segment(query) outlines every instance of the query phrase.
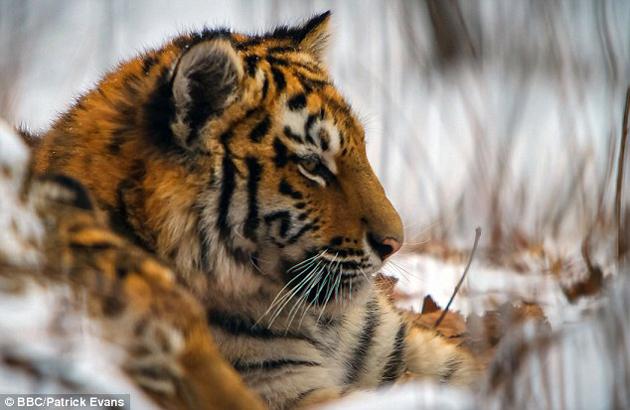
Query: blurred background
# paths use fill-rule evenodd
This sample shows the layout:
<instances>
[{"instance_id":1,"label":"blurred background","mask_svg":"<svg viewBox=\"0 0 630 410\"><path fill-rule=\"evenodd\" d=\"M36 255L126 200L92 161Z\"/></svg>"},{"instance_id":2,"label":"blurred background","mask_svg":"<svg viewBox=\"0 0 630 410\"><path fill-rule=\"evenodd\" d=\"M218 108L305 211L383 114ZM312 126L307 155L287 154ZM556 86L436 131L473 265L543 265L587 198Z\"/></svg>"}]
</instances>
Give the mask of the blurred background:
<instances>
[{"instance_id":1,"label":"blurred background","mask_svg":"<svg viewBox=\"0 0 630 410\"><path fill-rule=\"evenodd\" d=\"M227 26L237 31L258 32L283 23L294 23L327 9L333 10L333 30L328 57L334 79L367 126L369 157L405 222L408 242L422 241L427 235L469 240L476 224L499 239L517 229L533 239L551 235L582 240L607 190L610 158L619 142L625 91L630 75L630 3L622 0L532 1L347 0L343 1L289 0L133 0L0 0L0 115L11 123L41 132L82 92L94 85L103 73L143 49L157 46L180 31L208 26Z\"/></svg>"},{"instance_id":2,"label":"blurred background","mask_svg":"<svg viewBox=\"0 0 630 410\"><path fill-rule=\"evenodd\" d=\"M14 125L42 133L82 93L119 62L146 48L158 46L179 32L209 26L228 26L235 31L260 32L279 24L293 24L325 10L334 11L328 61L334 80L366 126L369 158L405 223L407 253L394 259L386 272L400 279L394 296L400 304L424 312L423 297L429 295L444 308L466 264L476 226L482 227L481 247L469 276L451 308L466 317L467 334L474 334L474 312L504 319L503 303L523 302L526 309L541 308L536 318L558 330L571 323L582 323L590 342L570 342L556 357L578 357L587 349L591 358L569 368L558 365L566 383L560 391L560 408L577 408L591 400L597 408L616 407L609 389L619 379L619 391L630 392L630 350L626 296L619 296L600 322L587 322L603 303L599 291L614 273L627 271L630 225L628 152L622 152L630 75L630 2L626 0L507 0L334 0L177 0L0 0L0 115ZM574 382L573 376L588 380L596 369L598 388ZM612 340L621 343L608 349L610 356L600 356L601 346ZM482 326L492 337L491 347L501 338ZM538 392L554 390L548 386L534 387ZM592 323L615 326L601 330Z\"/></svg>"}]
</instances>

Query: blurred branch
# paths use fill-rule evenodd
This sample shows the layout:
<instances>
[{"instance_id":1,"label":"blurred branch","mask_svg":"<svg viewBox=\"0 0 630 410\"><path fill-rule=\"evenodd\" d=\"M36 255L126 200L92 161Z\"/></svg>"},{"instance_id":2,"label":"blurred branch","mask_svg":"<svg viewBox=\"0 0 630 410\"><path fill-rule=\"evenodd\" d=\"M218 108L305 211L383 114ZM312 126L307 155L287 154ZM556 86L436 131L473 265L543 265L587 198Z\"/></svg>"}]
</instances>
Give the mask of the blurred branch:
<instances>
[{"instance_id":1,"label":"blurred branch","mask_svg":"<svg viewBox=\"0 0 630 410\"><path fill-rule=\"evenodd\" d=\"M477 53L466 26L461 10L457 1L453 0L426 0L427 8L431 23L435 41L437 54L439 62L444 65L452 63L466 56L477 57Z\"/></svg>"},{"instance_id":2,"label":"blurred branch","mask_svg":"<svg viewBox=\"0 0 630 410\"><path fill-rule=\"evenodd\" d=\"M625 229L622 223L621 208L623 185L625 154L628 136L630 104L630 87L627 88L626 96L621 137L617 171L617 175L615 199L615 220L618 228L617 237L617 257L620 258L624 256L628 246L625 235Z\"/></svg>"},{"instance_id":3,"label":"blurred branch","mask_svg":"<svg viewBox=\"0 0 630 410\"><path fill-rule=\"evenodd\" d=\"M0 50L6 53L0 63L0 116L12 121L17 101L19 99L18 90L20 74L25 64L25 56L23 50L28 49L25 46L25 34L21 27L26 20L29 4L25 1L21 2L0 3L0 33L2 33L0 44Z\"/></svg>"},{"instance_id":4,"label":"blurred branch","mask_svg":"<svg viewBox=\"0 0 630 410\"><path fill-rule=\"evenodd\" d=\"M473 247L467 264L464 271L451 296L447 304L442 313L434 325L434 329L439 327L440 323L441 323L448 312L450 307L464 280L469 270L476 252L481 234L481 228L478 226L475 230L475 238Z\"/></svg>"}]
</instances>

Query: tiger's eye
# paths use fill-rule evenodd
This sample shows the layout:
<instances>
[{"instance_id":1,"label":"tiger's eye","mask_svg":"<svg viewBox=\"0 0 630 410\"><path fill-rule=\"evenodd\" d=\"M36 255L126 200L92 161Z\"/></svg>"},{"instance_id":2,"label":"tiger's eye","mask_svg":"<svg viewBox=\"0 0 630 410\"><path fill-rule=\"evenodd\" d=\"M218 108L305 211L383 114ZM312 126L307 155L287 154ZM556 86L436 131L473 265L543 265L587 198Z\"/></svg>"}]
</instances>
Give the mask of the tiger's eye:
<instances>
[{"instance_id":1,"label":"tiger's eye","mask_svg":"<svg viewBox=\"0 0 630 410\"><path fill-rule=\"evenodd\" d=\"M308 158L303 158L300 162L300 164L303 168L306 171L312 174L316 174L320 164L320 160L316 158L312 157L306 157Z\"/></svg>"}]
</instances>

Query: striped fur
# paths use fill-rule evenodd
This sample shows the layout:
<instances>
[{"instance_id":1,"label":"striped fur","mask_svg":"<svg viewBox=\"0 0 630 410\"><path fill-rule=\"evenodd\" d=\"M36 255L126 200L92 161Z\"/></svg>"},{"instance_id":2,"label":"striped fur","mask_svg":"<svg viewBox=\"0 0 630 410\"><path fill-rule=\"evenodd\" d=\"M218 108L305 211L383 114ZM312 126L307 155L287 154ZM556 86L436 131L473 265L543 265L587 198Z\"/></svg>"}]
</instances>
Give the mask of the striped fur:
<instances>
[{"instance_id":1,"label":"striped fur","mask_svg":"<svg viewBox=\"0 0 630 410\"><path fill-rule=\"evenodd\" d=\"M159 49L147 52L112 71L53 126L39 146L35 165L39 172L62 172L81 180L92 192L114 228L176 266L181 280L207 305L208 319L223 354L272 408L283 408L325 400L358 388L368 388L396 380L404 370L418 369L422 375L464 382L473 362L463 353L430 334L412 335L403 320L372 286L372 277L392 248L381 241L388 238L402 243L402 224L367 161L363 128L330 80L321 58L328 32L329 13L324 13L297 27L281 27L264 35L250 36L223 30L209 30L177 37ZM443 357L415 348L415 339L447 354ZM439 356L442 363L422 366Z\"/></svg>"},{"instance_id":2,"label":"striped fur","mask_svg":"<svg viewBox=\"0 0 630 410\"><path fill-rule=\"evenodd\" d=\"M111 231L99 215L89 194L76 180L60 175L33 176L28 170L29 153L22 140L0 120L0 260L0 384L3 390L24 393L131 393L133 408L172 408L217 409L224 408L263 409L260 400L245 387L237 373L222 358L210 334L203 308L193 296L177 283L175 274L162 262ZM154 400L153 404L142 391Z\"/></svg>"}]
</instances>

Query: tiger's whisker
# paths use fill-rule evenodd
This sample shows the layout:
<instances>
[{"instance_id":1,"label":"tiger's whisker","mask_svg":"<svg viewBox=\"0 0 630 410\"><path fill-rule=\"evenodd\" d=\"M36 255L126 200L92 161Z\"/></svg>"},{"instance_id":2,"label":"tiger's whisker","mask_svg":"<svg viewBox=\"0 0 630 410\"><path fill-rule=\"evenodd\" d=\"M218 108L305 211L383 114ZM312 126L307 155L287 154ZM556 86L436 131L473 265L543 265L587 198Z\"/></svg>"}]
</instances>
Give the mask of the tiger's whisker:
<instances>
[{"instance_id":1,"label":"tiger's whisker","mask_svg":"<svg viewBox=\"0 0 630 410\"><path fill-rule=\"evenodd\" d=\"M299 310L299 306L303 305L306 301L306 297L308 294L321 278L322 273L325 269L327 263L323 263L321 268L319 269L317 273L310 282L308 286L300 294L301 298L294 306L288 314L289 318L289 323L287 327L288 328L292 322L294 318L294 316L297 312Z\"/></svg>"},{"instance_id":2,"label":"tiger's whisker","mask_svg":"<svg viewBox=\"0 0 630 410\"><path fill-rule=\"evenodd\" d=\"M330 294L332 294L332 289L336 290L335 291L335 295L337 295L337 290L339 289L339 285L341 280L342 272L340 268L341 265L342 264L338 263L333 271L334 277L334 281L331 285L330 289ZM330 300L330 296L327 296L324 305L321 310L316 321L318 324L321 319L321 318L329 300Z\"/></svg>"},{"instance_id":3,"label":"tiger's whisker","mask_svg":"<svg viewBox=\"0 0 630 410\"><path fill-rule=\"evenodd\" d=\"M273 317L271 323L273 323L291 300L293 299L304 286L307 283L314 277L317 267L311 271L311 273L306 277L309 278L300 282L298 286L291 292L291 296L287 299L277 311L277 313ZM317 266L321 264L322 260L320 259ZM325 254L325 251L322 253Z\"/></svg>"},{"instance_id":4,"label":"tiger's whisker","mask_svg":"<svg viewBox=\"0 0 630 410\"><path fill-rule=\"evenodd\" d=\"M325 254L326 249L319 254L305 260L295 265L286 272L289 272L299 267L299 271L297 275L286 284L278 293L274 299L271 303L269 309L273 307L283 291L292 283L297 279L312 266L316 263L317 258L319 258ZM319 261L315 268L316 270L319 265Z\"/></svg>"},{"instance_id":5,"label":"tiger's whisker","mask_svg":"<svg viewBox=\"0 0 630 410\"><path fill-rule=\"evenodd\" d=\"M291 292L289 297L276 309L272 317L268 326L271 327L285 308L291 301L295 296L297 296L301 287L310 282L314 274L312 270L303 280L299 282L298 286Z\"/></svg>"},{"instance_id":6,"label":"tiger's whisker","mask_svg":"<svg viewBox=\"0 0 630 410\"><path fill-rule=\"evenodd\" d=\"M341 261L337 261L337 260L339 253L337 252L330 263L329 275L334 275L337 265L338 267ZM327 301L329 299L332 292L334 288L334 286L330 286L326 297ZM304 315L303 315L300 321L300 326L304 318ZM316 322L319 322L319 318L321 318L321 312L318 318Z\"/></svg>"},{"instance_id":7,"label":"tiger's whisker","mask_svg":"<svg viewBox=\"0 0 630 410\"><path fill-rule=\"evenodd\" d=\"M295 277L290 280L278 293L268 308L256 323L260 323L261 320L265 317L278 305L293 297L293 290L287 292L283 294L282 293L286 289L294 282L299 279L298 286L301 286L302 283L308 279L311 271L309 272L310 267L314 264L314 260L313 262L303 266ZM300 277L303 275L307 275L302 278Z\"/></svg>"}]
</instances>

